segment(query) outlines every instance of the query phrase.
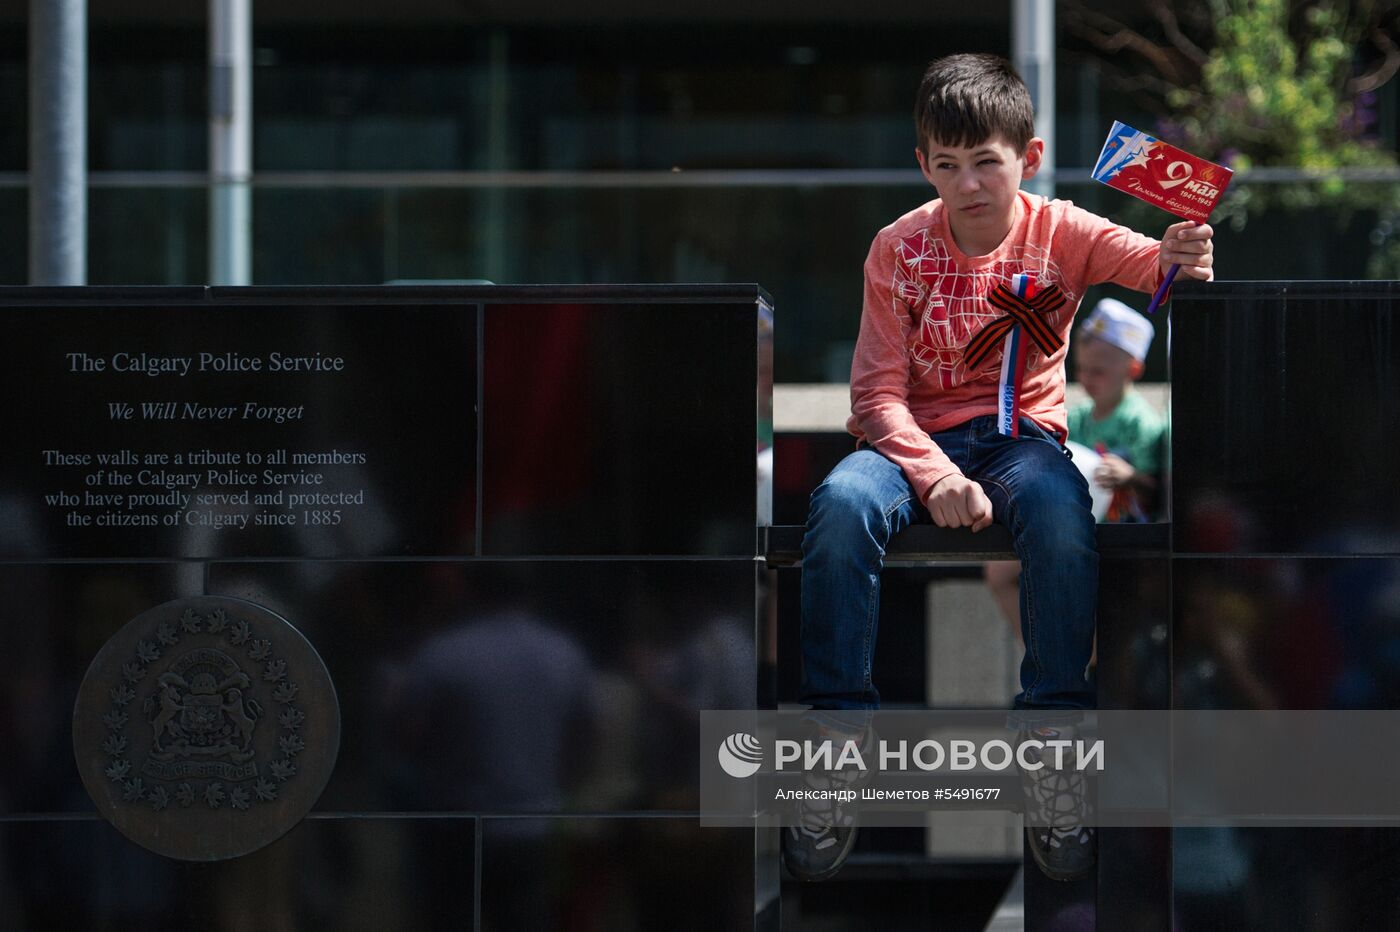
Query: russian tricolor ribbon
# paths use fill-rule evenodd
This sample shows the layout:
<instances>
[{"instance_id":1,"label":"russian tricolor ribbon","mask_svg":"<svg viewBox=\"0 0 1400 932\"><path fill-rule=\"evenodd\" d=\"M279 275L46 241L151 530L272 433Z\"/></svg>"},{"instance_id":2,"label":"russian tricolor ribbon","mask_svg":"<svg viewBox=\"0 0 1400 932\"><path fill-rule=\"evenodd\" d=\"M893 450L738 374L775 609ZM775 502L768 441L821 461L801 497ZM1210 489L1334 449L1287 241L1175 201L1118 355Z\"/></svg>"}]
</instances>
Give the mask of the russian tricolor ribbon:
<instances>
[{"instance_id":1,"label":"russian tricolor ribbon","mask_svg":"<svg viewBox=\"0 0 1400 932\"><path fill-rule=\"evenodd\" d=\"M1029 346L1026 336L1048 357L1063 346L1063 341L1046 318L1065 304L1066 299L1059 287L1053 284L1037 291L1031 274L1022 273L1011 276L1011 287L999 283L988 297L989 302L1007 315L990 322L974 336L965 349L965 361L969 368L975 368L985 360L999 340L1005 341L998 395L998 431L1004 435L1019 436L1019 402Z\"/></svg>"}]
</instances>

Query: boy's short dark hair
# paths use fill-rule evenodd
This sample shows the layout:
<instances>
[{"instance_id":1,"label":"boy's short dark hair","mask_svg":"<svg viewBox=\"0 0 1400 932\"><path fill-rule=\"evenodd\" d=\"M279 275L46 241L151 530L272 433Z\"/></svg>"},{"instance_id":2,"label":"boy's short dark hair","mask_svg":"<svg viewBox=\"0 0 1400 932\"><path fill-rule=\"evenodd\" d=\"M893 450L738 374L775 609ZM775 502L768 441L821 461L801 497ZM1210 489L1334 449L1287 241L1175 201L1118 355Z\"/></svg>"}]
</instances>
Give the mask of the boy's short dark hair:
<instances>
[{"instance_id":1,"label":"boy's short dark hair","mask_svg":"<svg viewBox=\"0 0 1400 932\"><path fill-rule=\"evenodd\" d=\"M966 53L947 56L930 63L920 85L914 113L919 150L928 155L930 141L967 148L981 144L998 135L1023 153L1034 134L1034 112L1028 89L1009 61L994 54Z\"/></svg>"}]
</instances>

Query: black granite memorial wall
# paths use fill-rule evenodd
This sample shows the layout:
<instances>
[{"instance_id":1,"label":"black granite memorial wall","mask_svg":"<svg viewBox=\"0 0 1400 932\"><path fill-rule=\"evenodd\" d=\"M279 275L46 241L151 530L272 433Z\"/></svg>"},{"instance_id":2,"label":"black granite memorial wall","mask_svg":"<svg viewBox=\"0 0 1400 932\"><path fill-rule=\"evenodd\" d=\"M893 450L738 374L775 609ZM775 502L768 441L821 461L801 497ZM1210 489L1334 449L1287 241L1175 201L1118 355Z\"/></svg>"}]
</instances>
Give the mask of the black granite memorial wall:
<instances>
[{"instance_id":1,"label":"black granite memorial wall","mask_svg":"<svg viewBox=\"0 0 1400 932\"><path fill-rule=\"evenodd\" d=\"M1400 286L1393 282L1225 282L1179 288L1173 301L1172 632L1168 645L1173 709L1400 709L1400 485L1400 444ZM1394 929L1400 909L1400 830L1393 828L1220 828L1175 829L1171 841L1173 924L1161 929L1251 928Z\"/></svg>"},{"instance_id":2,"label":"black granite memorial wall","mask_svg":"<svg viewBox=\"0 0 1400 932\"><path fill-rule=\"evenodd\" d=\"M774 928L777 918L775 859L763 834L699 826L696 754L699 709L754 708L763 587L754 527L768 520L765 458L771 442L772 305L755 286L542 288L0 290L3 449L0 460L0 926L7 929L364 928L391 929ZM310 814L267 846L232 860L183 861L152 854L111 827L85 790L73 752L74 699L93 659L117 630L154 605L206 596L247 600L285 619L311 643L329 670L342 722L333 773ZM235 715L213 691L186 684L171 703L189 738ZM160 724L161 699L142 676L157 663L145 654L130 675L132 740ZM178 833L179 805L161 809L152 777L138 787L125 769L114 779L133 804ZM129 757L115 723L107 761Z\"/></svg>"}]
</instances>

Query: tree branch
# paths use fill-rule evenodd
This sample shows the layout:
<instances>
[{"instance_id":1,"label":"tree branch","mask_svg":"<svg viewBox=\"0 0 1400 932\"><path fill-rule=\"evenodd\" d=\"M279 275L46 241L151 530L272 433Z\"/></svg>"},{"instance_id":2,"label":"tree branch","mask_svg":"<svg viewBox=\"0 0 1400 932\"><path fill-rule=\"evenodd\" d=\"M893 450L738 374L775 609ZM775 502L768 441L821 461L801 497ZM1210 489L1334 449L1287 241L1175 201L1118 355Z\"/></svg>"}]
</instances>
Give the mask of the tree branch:
<instances>
[{"instance_id":1,"label":"tree branch","mask_svg":"<svg viewBox=\"0 0 1400 932\"><path fill-rule=\"evenodd\" d=\"M1163 26L1167 37L1178 51L1199 68L1204 68L1209 59L1209 55L1183 33L1174 9L1170 5L1162 0L1153 0L1150 7L1154 15Z\"/></svg>"},{"instance_id":2,"label":"tree branch","mask_svg":"<svg viewBox=\"0 0 1400 932\"><path fill-rule=\"evenodd\" d=\"M1347 91L1352 94L1374 91L1390 81L1400 69L1400 48L1383 30L1376 28L1369 37L1373 44L1382 51L1384 56L1381 61L1367 71L1347 82Z\"/></svg>"},{"instance_id":3,"label":"tree branch","mask_svg":"<svg viewBox=\"0 0 1400 932\"><path fill-rule=\"evenodd\" d=\"M1100 50L1113 55L1125 50L1132 51L1146 60L1172 85L1180 88L1194 83L1207 56L1181 32L1174 11L1160 0L1155 0L1153 6L1171 41L1171 45L1162 45L1148 38L1140 32L1105 14L1089 9L1081 2L1067 3L1063 19L1068 29Z\"/></svg>"},{"instance_id":4,"label":"tree branch","mask_svg":"<svg viewBox=\"0 0 1400 932\"><path fill-rule=\"evenodd\" d=\"M1128 93L1134 93L1146 91L1159 96L1164 101L1169 93L1179 89L1177 85L1156 76L1141 74L1129 74L1115 69L1113 75L1114 83L1122 90Z\"/></svg>"}]
</instances>

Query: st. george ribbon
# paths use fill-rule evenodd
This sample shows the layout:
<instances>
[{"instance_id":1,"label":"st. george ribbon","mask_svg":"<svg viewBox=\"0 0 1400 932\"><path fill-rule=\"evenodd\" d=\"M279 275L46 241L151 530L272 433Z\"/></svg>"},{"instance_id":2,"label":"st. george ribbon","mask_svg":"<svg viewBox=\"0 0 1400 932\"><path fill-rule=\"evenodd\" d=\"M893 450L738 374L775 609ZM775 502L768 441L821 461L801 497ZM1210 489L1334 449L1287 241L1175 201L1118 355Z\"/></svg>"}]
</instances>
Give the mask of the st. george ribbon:
<instances>
[{"instance_id":1,"label":"st. george ribbon","mask_svg":"<svg viewBox=\"0 0 1400 932\"><path fill-rule=\"evenodd\" d=\"M1205 222L1223 194L1233 174L1231 169L1197 157L1115 120L1092 173L1093 179L1159 207L1183 219ZM1162 301L1180 267L1174 263L1155 293L1148 308L1148 314L1153 313Z\"/></svg>"}]
</instances>

